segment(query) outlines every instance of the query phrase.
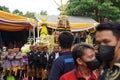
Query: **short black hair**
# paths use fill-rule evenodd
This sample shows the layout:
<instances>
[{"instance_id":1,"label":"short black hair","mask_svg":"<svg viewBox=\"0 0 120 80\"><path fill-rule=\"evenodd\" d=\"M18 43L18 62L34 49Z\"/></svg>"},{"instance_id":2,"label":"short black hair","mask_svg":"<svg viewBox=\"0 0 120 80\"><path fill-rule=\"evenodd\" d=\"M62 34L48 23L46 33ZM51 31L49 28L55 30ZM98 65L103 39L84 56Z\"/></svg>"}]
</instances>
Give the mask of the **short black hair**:
<instances>
[{"instance_id":1,"label":"short black hair","mask_svg":"<svg viewBox=\"0 0 120 80\"><path fill-rule=\"evenodd\" d=\"M59 46L60 44L61 48L68 49L66 48L71 48L73 41L73 36L70 32L66 31L63 31L59 36L58 40L59 42Z\"/></svg>"},{"instance_id":2,"label":"short black hair","mask_svg":"<svg viewBox=\"0 0 120 80\"><path fill-rule=\"evenodd\" d=\"M82 59L83 54L84 56L84 50L86 49L90 49L94 50L94 48L90 45L83 43L78 43L80 44L76 44L73 49L72 51L72 55L76 65L78 65L76 61L77 58L81 58Z\"/></svg>"},{"instance_id":3,"label":"short black hair","mask_svg":"<svg viewBox=\"0 0 120 80\"><path fill-rule=\"evenodd\" d=\"M117 36L115 37L119 39L120 37L120 23L119 23L112 21L107 21L109 22L104 22L100 24L96 27L96 31L99 31L108 30L112 31L113 35Z\"/></svg>"}]
</instances>

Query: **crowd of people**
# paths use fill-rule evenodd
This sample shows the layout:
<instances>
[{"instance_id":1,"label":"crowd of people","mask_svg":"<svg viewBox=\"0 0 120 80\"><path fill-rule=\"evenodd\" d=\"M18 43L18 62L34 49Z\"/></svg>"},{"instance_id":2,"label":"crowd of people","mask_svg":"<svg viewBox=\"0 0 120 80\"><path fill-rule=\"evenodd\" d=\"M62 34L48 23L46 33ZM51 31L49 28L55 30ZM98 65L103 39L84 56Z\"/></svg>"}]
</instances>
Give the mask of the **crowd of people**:
<instances>
[{"instance_id":1,"label":"crowd of people","mask_svg":"<svg viewBox=\"0 0 120 80\"><path fill-rule=\"evenodd\" d=\"M3 74L3 80L9 80L7 77L11 75L14 76L14 80L120 80L120 32L120 24L115 22L109 21L111 22L106 22L99 24L96 28L96 33L95 37L96 41L95 42L95 46L90 45L86 43L79 43L73 44L74 38L73 34L71 34L71 32L64 31L60 34L58 38L59 44L55 44L53 52L51 53L48 52L48 47L45 45L41 45L35 44L30 46L30 52L26 53L26 55L22 55L20 49L16 47L11 49L6 49L4 46L1 53L1 62L0 60L1 66L1 77Z\"/></svg>"},{"instance_id":2,"label":"crowd of people","mask_svg":"<svg viewBox=\"0 0 120 80\"><path fill-rule=\"evenodd\" d=\"M3 68L3 73L2 72L1 76L3 75L3 80L8 80L9 76L13 76L14 78L14 80L25 80L23 79L32 80L47 80L49 74L50 68L51 70L52 63L55 59L59 57L60 48L58 44L56 44L54 45L54 49L52 53L50 54L49 55L48 49L46 45L40 45L34 44L36 45L31 45L30 48L30 53L29 51L26 55L22 55L22 53L19 48L6 49L6 47L3 47L1 54L1 65Z\"/></svg>"}]
</instances>

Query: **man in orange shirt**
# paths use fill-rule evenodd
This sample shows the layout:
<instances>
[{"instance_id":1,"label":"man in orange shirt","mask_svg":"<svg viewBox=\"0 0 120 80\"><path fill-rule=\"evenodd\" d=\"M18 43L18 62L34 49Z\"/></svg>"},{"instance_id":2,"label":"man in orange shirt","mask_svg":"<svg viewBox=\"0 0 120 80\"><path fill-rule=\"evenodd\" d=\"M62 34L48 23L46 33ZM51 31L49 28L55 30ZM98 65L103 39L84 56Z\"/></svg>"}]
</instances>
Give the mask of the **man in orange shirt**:
<instances>
[{"instance_id":1,"label":"man in orange shirt","mask_svg":"<svg viewBox=\"0 0 120 80\"><path fill-rule=\"evenodd\" d=\"M94 48L92 46L85 44L76 44L73 49L72 52L73 57L76 65L76 68L69 72L63 75L60 79L61 80L97 80L98 76L99 75L92 70L94 70L100 66L100 64L98 60L96 59L95 54Z\"/></svg>"}]
</instances>

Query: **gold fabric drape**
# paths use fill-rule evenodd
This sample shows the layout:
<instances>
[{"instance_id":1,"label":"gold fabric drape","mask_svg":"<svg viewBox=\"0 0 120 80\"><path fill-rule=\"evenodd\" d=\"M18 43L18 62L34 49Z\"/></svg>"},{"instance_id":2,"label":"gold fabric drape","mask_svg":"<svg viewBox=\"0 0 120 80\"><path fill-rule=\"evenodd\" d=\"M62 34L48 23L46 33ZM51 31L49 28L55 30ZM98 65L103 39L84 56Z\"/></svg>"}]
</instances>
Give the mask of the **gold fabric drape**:
<instances>
[{"instance_id":1,"label":"gold fabric drape","mask_svg":"<svg viewBox=\"0 0 120 80\"><path fill-rule=\"evenodd\" d=\"M29 19L25 17L13 14L2 11L0 11L0 30L9 31L19 31L24 29L28 29L34 27L30 24L34 24L35 22L35 20L33 19Z\"/></svg>"}]
</instances>

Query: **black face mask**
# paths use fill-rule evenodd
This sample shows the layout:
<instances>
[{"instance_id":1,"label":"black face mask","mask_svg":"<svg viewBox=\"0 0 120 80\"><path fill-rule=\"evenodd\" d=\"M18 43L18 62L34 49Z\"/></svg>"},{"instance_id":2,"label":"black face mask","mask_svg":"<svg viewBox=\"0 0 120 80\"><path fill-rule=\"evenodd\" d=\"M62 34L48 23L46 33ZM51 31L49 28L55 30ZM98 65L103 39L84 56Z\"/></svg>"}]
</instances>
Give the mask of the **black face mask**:
<instances>
[{"instance_id":1,"label":"black face mask","mask_svg":"<svg viewBox=\"0 0 120 80\"><path fill-rule=\"evenodd\" d=\"M96 57L101 63L108 63L113 60L114 56L115 46L103 46L101 45L98 50L98 53Z\"/></svg>"},{"instance_id":2,"label":"black face mask","mask_svg":"<svg viewBox=\"0 0 120 80\"><path fill-rule=\"evenodd\" d=\"M90 70L94 70L100 67L100 65L101 65L99 61L95 58L94 60L87 62L86 61L87 66Z\"/></svg>"}]
</instances>

